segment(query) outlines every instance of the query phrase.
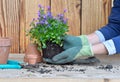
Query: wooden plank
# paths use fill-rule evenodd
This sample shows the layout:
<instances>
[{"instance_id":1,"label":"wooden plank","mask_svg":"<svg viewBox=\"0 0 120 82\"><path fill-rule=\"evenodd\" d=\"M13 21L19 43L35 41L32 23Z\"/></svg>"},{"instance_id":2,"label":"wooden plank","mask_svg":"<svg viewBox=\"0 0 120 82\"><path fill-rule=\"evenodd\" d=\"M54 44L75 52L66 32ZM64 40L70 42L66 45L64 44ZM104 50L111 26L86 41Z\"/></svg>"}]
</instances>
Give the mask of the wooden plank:
<instances>
[{"instance_id":1,"label":"wooden plank","mask_svg":"<svg viewBox=\"0 0 120 82\"><path fill-rule=\"evenodd\" d=\"M23 53L25 50L25 35L26 37L25 30L25 19L26 21L25 12L25 0L20 0L20 37L19 35L20 39L20 46L19 44L20 48L20 51L18 52Z\"/></svg>"},{"instance_id":2,"label":"wooden plank","mask_svg":"<svg viewBox=\"0 0 120 82\"><path fill-rule=\"evenodd\" d=\"M117 79L111 79L107 82L120 82L120 79L116 78Z\"/></svg>"},{"instance_id":3,"label":"wooden plank","mask_svg":"<svg viewBox=\"0 0 120 82\"><path fill-rule=\"evenodd\" d=\"M2 37L12 37L12 43L11 52L15 52L13 53L19 52L19 0L0 0L0 5L1 3L0 8L0 27L2 31Z\"/></svg>"},{"instance_id":4,"label":"wooden plank","mask_svg":"<svg viewBox=\"0 0 120 82\"><path fill-rule=\"evenodd\" d=\"M66 78L68 79L64 78L44 78L36 79L38 78L34 79L33 78L25 79L24 78L22 79L18 78L20 79L14 79L16 78L12 79L0 79L1 82L9 82L7 81L16 82L27 82L25 81L29 82L27 81L32 82L104 82L104 80L100 79L83 79L77 78L79 79Z\"/></svg>"},{"instance_id":5,"label":"wooden plank","mask_svg":"<svg viewBox=\"0 0 120 82\"><path fill-rule=\"evenodd\" d=\"M69 34L76 35L80 35L80 17L81 7L80 3L81 5L81 0L51 0L51 6L52 12L55 16L56 15L60 13L63 13L64 9L67 9L67 13L66 11L65 15L68 19L68 23L70 27L69 28Z\"/></svg>"},{"instance_id":6,"label":"wooden plank","mask_svg":"<svg viewBox=\"0 0 120 82\"><path fill-rule=\"evenodd\" d=\"M21 8L20 19L21 17L20 22L20 52L25 52L25 48L26 48L29 42L30 42L28 37L26 37L26 35L25 31L26 31L31 27L29 26L32 20L32 19L37 17L38 8L38 4L40 4L44 6L49 6L50 2L50 0L21 0Z\"/></svg>"},{"instance_id":7,"label":"wooden plank","mask_svg":"<svg viewBox=\"0 0 120 82\"><path fill-rule=\"evenodd\" d=\"M103 26L107 23L108 19L107 21L111 8L111 0L82 0L82 21L81 19L82 23L82 30L81 28L82 34L88 34L92 32L93 32L99 28Z\"/></svg>"},{"instance_id":8,"label":"wooden plank","mask_svg":"<svg viewBox=\"0 0 120 82\"><path fill-rule=\"evenodd\" d=\"M0 0L0 36L3 37L5 36L5 24L4 13L3 4L3 0Z\"/></svg>"}]
</instances>

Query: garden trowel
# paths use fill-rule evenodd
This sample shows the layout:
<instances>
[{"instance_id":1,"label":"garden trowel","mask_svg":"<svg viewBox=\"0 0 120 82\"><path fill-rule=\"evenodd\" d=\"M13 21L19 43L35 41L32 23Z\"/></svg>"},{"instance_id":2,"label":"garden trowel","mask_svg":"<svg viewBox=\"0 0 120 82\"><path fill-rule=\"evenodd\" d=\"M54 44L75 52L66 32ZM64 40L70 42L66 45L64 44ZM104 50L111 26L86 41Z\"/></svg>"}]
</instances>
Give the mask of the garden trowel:
<instances>
[{"instance_id":1,"label":"garden trowel","mask_svg":"<svg viewBox=\"0 0 120 82\"><path fill-rule=\"evenodd\" d=\"M7 64L0 64L0 69L21 69L21 67L20 62L13 60L9 60L8 59Z\"/></svg>"}]
</instances>

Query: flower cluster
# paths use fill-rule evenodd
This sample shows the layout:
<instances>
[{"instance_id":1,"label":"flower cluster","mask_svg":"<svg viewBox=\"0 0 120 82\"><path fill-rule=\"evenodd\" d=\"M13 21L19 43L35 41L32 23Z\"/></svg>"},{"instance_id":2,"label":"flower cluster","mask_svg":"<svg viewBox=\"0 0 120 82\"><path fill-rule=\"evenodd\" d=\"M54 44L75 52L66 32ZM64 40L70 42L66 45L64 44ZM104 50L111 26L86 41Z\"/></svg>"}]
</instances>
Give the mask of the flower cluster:
<instances>
[{"instance_id":1,"label":"flower cluster","mask_svg":"<svg viewBox=\"0 0 120 82\"><path fill-rule=\"evenodd\" d=\"M65 9L62 14L58 14L57 16L53 16L51 12L51 8L49 6L46 11L46 13L44 9L41 5L39 5L38 18L34 18L31 24L30 25L32 28L28 31L28 35L30 35L30 39L40 46L42 48L46 48L46 42L49 41L50 41L59 45L62 46L62 40L68 30L67 18L64 17L64 13L67 11Z\"/></svg>"}]
</instances>

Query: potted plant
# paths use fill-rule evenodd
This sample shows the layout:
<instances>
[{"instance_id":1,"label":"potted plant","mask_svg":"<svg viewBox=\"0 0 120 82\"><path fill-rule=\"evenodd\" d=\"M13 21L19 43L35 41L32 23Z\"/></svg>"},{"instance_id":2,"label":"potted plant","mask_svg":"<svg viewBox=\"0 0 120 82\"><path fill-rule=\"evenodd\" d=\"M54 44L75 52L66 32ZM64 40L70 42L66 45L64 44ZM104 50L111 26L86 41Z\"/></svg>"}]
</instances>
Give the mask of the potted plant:
<instances>
[{"instance_id":1,"label":"potted plant","mask_svg":"<svg viewBox=\"0 0 120 82\"><path fill-rule=\"evenodd\" d=\"M64 50L63 47L63 38L66 34L67 31L68 33L68 29L67 18L64 17L64 13L67 11L65 9L62 14L57 14L59 15L55 16L52 15L50 7L49 6L45 12L45 9L40 5L39 4L38 18L34 18L31 24L30 23L31 28L28 32L27 34L29 35L31 40L36 44L38 45L38 48L39 50L42 49L44 59L45 58L51 58Z\"/></svg>"}]
</instances>

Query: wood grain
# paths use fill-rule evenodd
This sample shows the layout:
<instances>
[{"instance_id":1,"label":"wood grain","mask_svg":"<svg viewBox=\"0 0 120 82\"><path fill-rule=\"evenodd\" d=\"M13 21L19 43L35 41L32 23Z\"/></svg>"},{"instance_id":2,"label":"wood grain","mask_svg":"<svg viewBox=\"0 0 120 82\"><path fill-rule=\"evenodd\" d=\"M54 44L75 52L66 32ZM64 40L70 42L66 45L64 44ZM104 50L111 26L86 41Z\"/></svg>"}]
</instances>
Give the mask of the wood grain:
<instances>
[{"instance_id":1,"label":"wood grain","mask_svg":"<svg viewBox=\"0 0 120 82\"><path fill-rule=\"evenodd\" d=\"M111 79L107 82L119 82L120 80L120 79Z\"/></svg>"},{"instance_id":2,"label":"wood grain","mask_svg":"<svg viewBox=\"0 0 120 82\"><path fill-rule=\"evenodd\" d=\"M0 25L2 32L2 37L12 37L12 43L13 43L11 48L11 52L17 53L18 51L19 53L19 0L0 0L0 5L1 3L0 7L1 5L0 10L1 11L0 18Z\"/></svg>"},{"instance_id":3,"label":"wood grain","mask_svg":"<svg viewBox=\"0 0 120 82\"><path fill-rule=\"evenodd\" d=\"M120 79L117 79L113 78L108 80L110 81L104 81L104 79L100 78L102 79L95 79L97 78L90 79L84 78L80 79L82 78L66 78L68 79L64 78L65 79L61 78L35 78L37 79L33 78L29 78L23 79L25 78L21 78L15 79L17 78L10 79L4 78L6 79L1 78L0 81L3 82L9 82L7 81L16 82L27 82L25 81L29 82L27 81L32 82L119 82L120 80Z\"/></svg>"},{"instance_id":4,"label":"wood grain","mask_svg":"<svg viewBox=\"0 0 120 82\"><path fill-rule=\"evenodd\" d=\"M26 40L25 42L26 34L26 33L25 29L26 31L25 27L26 29L25 23L26 25L25 20L26 20L25 13L25 0L20 0L20 37L19 35L20 39L20 46L19 44L20 50L19 48L20 51L18 52L22 53L25 52L25 48L26 48L25 46L26 42L25 44Z\"/></svg>"},{"instance_id":5,"label":"wood grain","mask_svg":"<svg viewBox=\"0 0 120 82\"><path fill-rule=\"evenodd\" d=\"M102 79L93 79L95 78L91 79L88 79L84 78L86 79L78 78L38 78L34 79L32 78L26 79L22 78L24 79L18 78L19 79L14 78L12 79L0 79L1 82L9 82L7 81L16 82L27 82L25 81L29 82L27 81L32 82L104 82L104 80ZM120 81L115 81L118 82Z\"/></svg>"},{"instance_id":6,"label":"wood grain","mask_svg":"<svg viewBox=\"0 0 120 82\"><path fill-rule=\"evenodd\" d=\"M83 34L88 34L92 32L93 32L99 28L100 28L106 24L108 20L107 21L111 8L111 0L91 0L93 1L89 0L82 0L82 21L81 19L82 23L81 32Z\"/></svg>"},{"instance_id":7,"label":"wood grain","mask_svg":"<svg viewBox=\"0 0 120 82\"><path fill-rule=\"evenodd\" d=\"M51 8L54 15L55 16L60 13L63 13L64 9L67 9L67 12L65 13L65 17L68 18L69 30L69 34L76 35L80 35L80 23L81 15L80 17L81 11L81 0L51 0Z\"/></svg>"}]
</instances>

